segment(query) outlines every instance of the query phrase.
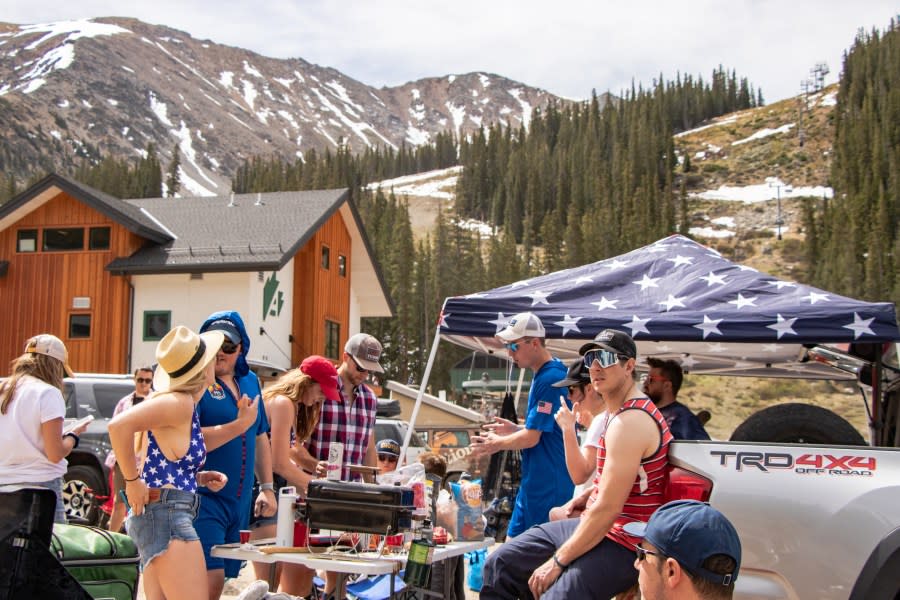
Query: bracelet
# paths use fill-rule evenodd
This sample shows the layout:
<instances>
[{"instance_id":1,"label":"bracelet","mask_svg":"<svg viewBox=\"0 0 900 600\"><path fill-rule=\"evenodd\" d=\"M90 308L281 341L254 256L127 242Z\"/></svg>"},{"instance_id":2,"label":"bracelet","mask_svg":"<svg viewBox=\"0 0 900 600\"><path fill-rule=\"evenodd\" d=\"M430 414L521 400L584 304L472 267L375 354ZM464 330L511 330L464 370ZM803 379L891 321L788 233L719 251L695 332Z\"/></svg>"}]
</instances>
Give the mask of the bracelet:
<instances>
[{"instance_id":1,"label":"bracelet","mask_svg":"<svg viewBox=\"0 0 900 600\"><path fill-rule=\"evenodd\" d=\"M261 492L264 491L273 491L274 493L274 485L271 481L267 483L260 483L259 487Z\"/></svg>"},{"instance_id":2,"label":"bracelet","mask_svg":"<svg viewBox=\"0 0 900 600\"><path fill-rule=\"evenodd\" d=\"M565 570L570 566L566 564L563 564L558 558L556 552L555 554L554 552L553 559L555 563L560 569L564 571Z\"/></svg>"},{"instance_id":3,"label":"bracelet","mask_svg":"<svg viewBox=\"0 0 900 600\"><path fill-rule=\"evenodd\" d=\"M80 439L78 435L72 432L68 432L62 436L65 438L66 437L70 437L74 440L73 449L77 448L80 442Z\"/></svg>"},{"instance_id":4,"label":"bracelet","mask_svg":"<svg viewBox=\"0 0 900 600\"><path fill-rule=\"evenodd\" d=\"M135 478L128 479L123 477L124 481L127 482L133 482L138 480L142 478L141 477L140 471L136 476Z\"/></svg>"}]
</instances>

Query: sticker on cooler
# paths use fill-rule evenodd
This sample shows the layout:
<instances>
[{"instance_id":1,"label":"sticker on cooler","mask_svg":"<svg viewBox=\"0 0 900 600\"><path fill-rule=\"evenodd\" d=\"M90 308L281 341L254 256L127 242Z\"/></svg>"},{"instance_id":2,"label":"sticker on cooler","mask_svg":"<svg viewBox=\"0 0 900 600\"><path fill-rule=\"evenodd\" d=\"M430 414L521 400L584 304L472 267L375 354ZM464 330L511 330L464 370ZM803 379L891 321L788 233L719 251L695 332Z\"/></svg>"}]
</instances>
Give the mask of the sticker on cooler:
<instances>
[{"instance_id":1,"label":"sticker on cooler","mask_svg":"<svg viewBox=\"0 0 900 600\"><path fill-rule=\"evenodd\" d=\"M336 442L332 442L329 446L326 474L326 478L329 480L341 480L344 447L343 443Z\"/></svg>"}]
</instances>

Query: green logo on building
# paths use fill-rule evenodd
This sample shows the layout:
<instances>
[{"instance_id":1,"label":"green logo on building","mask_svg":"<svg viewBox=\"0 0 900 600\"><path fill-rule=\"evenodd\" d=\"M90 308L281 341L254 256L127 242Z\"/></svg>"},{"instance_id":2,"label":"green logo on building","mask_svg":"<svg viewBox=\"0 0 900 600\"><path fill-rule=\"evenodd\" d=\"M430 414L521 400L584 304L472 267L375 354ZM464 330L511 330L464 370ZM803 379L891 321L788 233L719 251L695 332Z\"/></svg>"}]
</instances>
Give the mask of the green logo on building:
<instances>
[{"instance_id":1,"label":"green logo on building","mask_svg":"<svg viewBox=\"0 0 900 600\"><path fill-rule=\"evenodd\" d=\"M282 291L278 290L280 283L277 279L275 271L265 282L263 292L263 313L262 318L264 322L267 316L275 317L280 316L284 303L284 295Z\"/></svg>"}]
</instances>

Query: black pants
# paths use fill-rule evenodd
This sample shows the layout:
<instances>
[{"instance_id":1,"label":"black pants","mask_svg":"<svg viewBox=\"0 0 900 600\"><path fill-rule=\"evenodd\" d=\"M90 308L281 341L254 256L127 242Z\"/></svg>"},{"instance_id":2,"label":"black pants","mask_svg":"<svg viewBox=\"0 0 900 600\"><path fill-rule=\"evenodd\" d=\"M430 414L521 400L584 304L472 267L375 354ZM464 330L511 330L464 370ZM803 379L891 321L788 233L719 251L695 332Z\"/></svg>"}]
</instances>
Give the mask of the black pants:
<instances>
[{"instance_id":1,"label":"black pants","mask_svg":"<svg viewBox=\"0 0 900 600\"><path fill-rule=\"evenodd\" d=\"M533 599L527 583L534 570L548 560L560 546L568 540L580 522L579 517L534 526L522 534L506 542L489 554L484 567L484 585L479 596L482 600L503 599ZM632 587L637 581L637 572L634 566L636 553L605 537L600 543L570 564L557 580L542 596L542 600L593 598L607 599Z\"/></svg>"}]
</instances>

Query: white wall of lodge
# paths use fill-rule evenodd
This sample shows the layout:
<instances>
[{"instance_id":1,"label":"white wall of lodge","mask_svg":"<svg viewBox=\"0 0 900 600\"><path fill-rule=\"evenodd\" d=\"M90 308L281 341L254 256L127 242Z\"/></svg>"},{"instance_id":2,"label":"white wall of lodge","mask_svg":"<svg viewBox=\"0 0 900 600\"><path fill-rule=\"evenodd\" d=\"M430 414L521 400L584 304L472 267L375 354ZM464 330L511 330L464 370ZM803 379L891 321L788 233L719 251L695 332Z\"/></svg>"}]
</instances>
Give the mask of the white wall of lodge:
<instances>
[{"instance_id":1,"label":"white wall of lodge","mask_svg":"<svg viewBox=\"0 0 900 600\"><path fill-rule=\"evenodd\" d=\"M286 369L291 369L291 344L289 338L292 331L291 317L293 307L293 258L278 272L247 272L203 273L202 278L194 279L188 274L133 275L134 305L132 324L132 350L129 371L139 366L155 363L155 351L158 341L144 339L145 312L150 311L171 311L171 326L184 325L196 331L211 313L222 310L235 310L241 315L251 341L248 358ZM262 327L266 334L259 333Z\"/></svg>"}]
</instances>

